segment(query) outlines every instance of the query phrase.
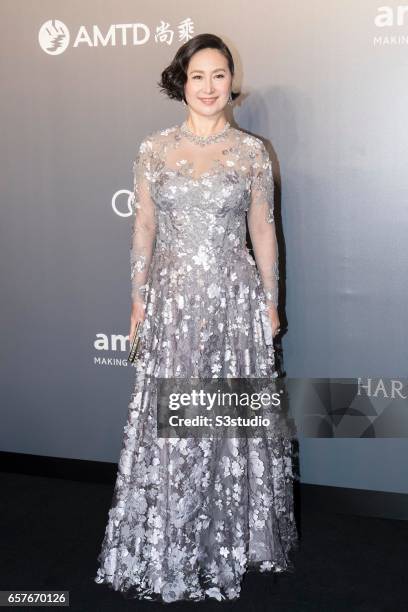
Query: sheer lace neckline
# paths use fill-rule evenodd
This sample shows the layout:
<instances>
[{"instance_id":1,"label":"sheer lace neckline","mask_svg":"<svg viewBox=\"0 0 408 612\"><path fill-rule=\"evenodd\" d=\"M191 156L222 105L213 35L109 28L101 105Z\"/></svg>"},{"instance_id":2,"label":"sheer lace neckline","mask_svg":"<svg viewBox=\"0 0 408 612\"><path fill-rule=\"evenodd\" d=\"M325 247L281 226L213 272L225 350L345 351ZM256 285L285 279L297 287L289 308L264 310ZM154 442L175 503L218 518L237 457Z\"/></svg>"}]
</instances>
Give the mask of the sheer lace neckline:
<instances>
[{"instance_id":1,"label":"sheer lace neckline","mask_svg":"<svg viewBox=\"0 0 408 612\"><path fill-rule=\"evenodd\" d=\"M185 119L179 127L181 133L187 138L193 142L202 146L209 144L215 143L223 139L227 135L230 128L230 123L227 121L221 131L218 132L205 137L196 135L188 127Z\"/></svg>"}]
</instances>

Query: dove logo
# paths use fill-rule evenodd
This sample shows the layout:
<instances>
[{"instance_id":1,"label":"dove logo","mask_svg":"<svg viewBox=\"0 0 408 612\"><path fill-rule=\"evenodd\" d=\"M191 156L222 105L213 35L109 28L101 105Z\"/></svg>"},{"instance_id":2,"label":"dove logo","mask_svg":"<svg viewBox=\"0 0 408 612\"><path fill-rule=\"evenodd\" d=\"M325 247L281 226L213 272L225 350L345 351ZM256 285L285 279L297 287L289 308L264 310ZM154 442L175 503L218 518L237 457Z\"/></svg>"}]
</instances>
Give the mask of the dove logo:
<instances>
[{"instance_id":1,"label":"dove logo","mask_svg":"<svg viewBox=\"0 0 408 612\"><path fill-rule=\"evenodd\" d=\"M69 31L66 25L60 20L55 19L53 20L49 20L42 25L39 31L38 39L41 47L47 54L54 55L58 55L64 52L68 46L70 38Z\"/></svg>"}]
</instances>

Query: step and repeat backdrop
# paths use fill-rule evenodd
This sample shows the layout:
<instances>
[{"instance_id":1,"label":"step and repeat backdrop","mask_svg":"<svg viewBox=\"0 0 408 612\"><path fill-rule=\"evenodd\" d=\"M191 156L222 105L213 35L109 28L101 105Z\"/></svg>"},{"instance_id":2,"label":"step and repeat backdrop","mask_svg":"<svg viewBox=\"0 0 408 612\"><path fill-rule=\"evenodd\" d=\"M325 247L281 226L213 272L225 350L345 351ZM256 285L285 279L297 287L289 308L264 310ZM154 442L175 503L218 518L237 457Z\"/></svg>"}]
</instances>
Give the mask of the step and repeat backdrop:
<instances>
[{"instance_id":1,"label":"step and repeat backdrop","mask_svg":"<svg viewBox=\"0 0 408 612\"><path fill-rule=\"evenodd\" d=\"M183 121L186 111L181 103L169 100L160 92L157 81L181 44L200 33L211 32L223 37L233 53L237 71L233 88L243 91L230 111L232 124L266 140L274 168L281 266L282 317L288 328L282 341L283 368L289 377L379 377L385 380L380 392L387 396L389 380L407 375L407 180L408 5L351 0L298 2L255 0L133 2L40 0L34 3L2 0L1 7L1 145L2 393L0 445L2 451L117 462L135 372L127 361L130 306L130 261L132 165L140 142L148 133ZM373 439L304 437L300 441L301 478L302 482L406 493L408 486L400 468L407 460L408 441L403 437L377 437Z\"/></svg>"}]
</instances>

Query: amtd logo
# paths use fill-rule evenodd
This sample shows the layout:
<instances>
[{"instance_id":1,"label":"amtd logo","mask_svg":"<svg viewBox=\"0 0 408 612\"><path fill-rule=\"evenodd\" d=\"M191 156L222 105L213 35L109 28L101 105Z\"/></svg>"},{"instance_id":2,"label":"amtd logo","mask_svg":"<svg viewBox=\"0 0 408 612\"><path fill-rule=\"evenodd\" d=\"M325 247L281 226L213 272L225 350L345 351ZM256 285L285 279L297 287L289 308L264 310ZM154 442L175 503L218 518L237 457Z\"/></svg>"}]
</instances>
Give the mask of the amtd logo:
<instances>
[{"instance_id":1,"label":"amtd logo","mask_svg":"<svg viewBox=\"0 0 408 612\"><path fill-rule=\"evenodd\" d=\"M84 26L80 26L72 46L77 48L81 43L89 47L127 45L143 45L150 39L150 28L144 23L132 23L130 24L114 24L109 26L107 31L104 35L97 25L93 25L89 30ZM40 46L48 55L59 55L66 50L70 41L70 34L67 26L60 20L54 19L46 21L40 28L38 37ZM175 33L168 22L161 21L160 25L156 27L155 36L155 42L171 44ZM178 35L178 41L185 42L193 36L194 27L191 18L186 18L177 25Z\"/></svg>"},{"instance_id":2,"label":"amtd logo","mask_svg":"<svg viewBox=\"0 0 408 612\"><path fill-rule=\"evenodd\" d=\"M38 37L41 48L47 53L51 55L58 55L64 52L68 46L70 38L69 30L65 24L58 20L49 20L41 26Z\"/></svg>"}]
</instances>

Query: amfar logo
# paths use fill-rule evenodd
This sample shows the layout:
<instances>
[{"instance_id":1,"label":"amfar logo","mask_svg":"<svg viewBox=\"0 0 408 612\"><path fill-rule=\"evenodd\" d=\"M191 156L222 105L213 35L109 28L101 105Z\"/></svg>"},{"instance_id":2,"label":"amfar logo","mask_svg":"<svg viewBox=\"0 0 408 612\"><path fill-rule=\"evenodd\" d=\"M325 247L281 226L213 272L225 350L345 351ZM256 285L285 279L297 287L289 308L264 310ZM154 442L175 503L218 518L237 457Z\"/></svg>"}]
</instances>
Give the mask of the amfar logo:
<instances>
[{"instance_id":1,"label":"amfar logo","mask_svg":"<svg viewBox=\"0 0 408 612\"><path fill-rule=\"evenodd\" d=\"M80 44L90 47L97 47L137 45L145 44L150 38L150 29L145 23L131 23L129 24L115 24L109 25L107 31L103 33L96 24L90 27L80 26L71 47L77 48ZM59 55L66 50L70 41L70 34L67 26L61 20L53 19L46 22L40 27L38 38L40 46L48 55ZM155 28L154 39L156 43L163 43L172 44L175 33L170 24L161 20L160 25ZM178 42L185 42L193 37L194 27L191 18L186 18L177 25L178 37Z\"/></svg>"},{"instance_id":2,"label":"amfar logo","mask_svg":"<svg viewBox=\"0 0 408 612\"><path fill-rule=\"evenodd\" d=\"M134 365L127 361L127 356L130 346L129 335L117 334L111 334L110 336L104 333L97 333L93 345L95 350L101 352L102 355L94 356L94 365L123 366ZM117 353L113 356L104 356L109 350ZM123 355L118 355L119 351Z\"/></svg>"},{"instance_id":3,"label":"amfar logo","mask_svg":"<svg viewBox=\"0 0 408 612\"><path fill-rule=\"evenodd\" d=\"M377 8L377 14L374 20L375 25L378 27L388 27L396 25L401 26L405 25L405 14L408 14L408 5L400 5L396 7L386 6L382 6Z\"/></svg>"},{"instance_id":4,"label":"amfar logo","mask_svg":"<svg viewBox=\"0 0 408 612\"><path fill-rule=\"evenodd\" d=\"M374 24L377 28L404 27L408 22L408 5L401 5L394 7L386 5L377 8L377 14L374 18ZM387 30L385 30L384 35L380 34L373 36L373 46L405 45L408 44L408 36L404 33L391 33Z\"/></svg>"}]
</instances>

